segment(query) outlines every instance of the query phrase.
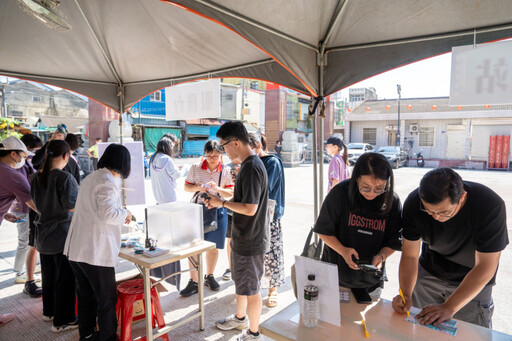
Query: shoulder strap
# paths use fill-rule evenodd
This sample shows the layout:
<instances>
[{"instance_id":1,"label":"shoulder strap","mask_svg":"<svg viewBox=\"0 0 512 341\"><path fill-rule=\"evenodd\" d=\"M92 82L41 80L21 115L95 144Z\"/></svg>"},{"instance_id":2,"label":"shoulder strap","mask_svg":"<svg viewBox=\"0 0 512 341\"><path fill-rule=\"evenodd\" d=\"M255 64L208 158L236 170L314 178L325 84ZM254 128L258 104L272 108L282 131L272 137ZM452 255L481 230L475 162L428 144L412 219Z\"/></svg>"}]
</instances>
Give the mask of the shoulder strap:
<instances>
[{"instance_id":1,"label":"shoulder strap","mask_svg":"<svg viewBox=\"0 0 512 341\"><path fill-rule=\"evenodd\" d=\"M219 176L219 178L218 187L222 186L221 185L222 176L223 168L223 164L221 164L221 170Z\"/></svg>"}]
</instances>

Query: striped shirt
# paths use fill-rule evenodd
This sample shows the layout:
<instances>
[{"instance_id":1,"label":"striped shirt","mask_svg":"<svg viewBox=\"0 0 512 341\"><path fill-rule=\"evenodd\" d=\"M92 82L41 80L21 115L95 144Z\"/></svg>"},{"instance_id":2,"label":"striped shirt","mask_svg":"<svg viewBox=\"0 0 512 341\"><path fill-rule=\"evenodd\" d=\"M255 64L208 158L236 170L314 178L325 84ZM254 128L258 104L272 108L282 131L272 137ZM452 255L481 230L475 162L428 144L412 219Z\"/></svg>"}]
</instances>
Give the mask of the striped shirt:
<instances>
[{"instance_id":1,"label":"striped shirt","mask_svg":"<svg viewBox=\"0 0 512 341\"><path fill-rule=\"evenodd\" d=\"M219 187L224 188L230 188L234 187L234 186L230 172L230 167L224 166L220 162L218 167L214 171L210 171L207 166L207 162L205 159L202 163L193 165L190 169L186 178L185 183L195 185L207 184L208 182L213 181L218 187L219 183L219 175L221 175L221 181ZM217 194L210 190L209 190L210 194ZM221 170L223 172L220 174Z\"/></svg>"}]
</instances>

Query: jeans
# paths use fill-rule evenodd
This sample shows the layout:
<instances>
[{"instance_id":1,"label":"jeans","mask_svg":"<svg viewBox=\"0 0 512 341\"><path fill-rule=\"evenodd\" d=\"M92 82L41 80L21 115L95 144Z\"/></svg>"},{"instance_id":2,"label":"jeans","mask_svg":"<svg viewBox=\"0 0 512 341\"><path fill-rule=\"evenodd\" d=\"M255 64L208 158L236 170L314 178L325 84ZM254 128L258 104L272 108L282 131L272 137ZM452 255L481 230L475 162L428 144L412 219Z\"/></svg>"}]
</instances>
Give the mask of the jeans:
<instances>
[{"instance_id":1,"label":"jeans","mask_svg":"<svg viewBox=\"0 0 512 341\"><path fill-rule=\"evenodd\" d=\"M18 273L22 273L24 268L26 257L29 247L29 218L28 213L17 213L16 215L21 219L25 220L24 222L20 222L16 224L18 231L18 244L15 257L14 264L14 271Z\"/></svg>"}]
</instances>

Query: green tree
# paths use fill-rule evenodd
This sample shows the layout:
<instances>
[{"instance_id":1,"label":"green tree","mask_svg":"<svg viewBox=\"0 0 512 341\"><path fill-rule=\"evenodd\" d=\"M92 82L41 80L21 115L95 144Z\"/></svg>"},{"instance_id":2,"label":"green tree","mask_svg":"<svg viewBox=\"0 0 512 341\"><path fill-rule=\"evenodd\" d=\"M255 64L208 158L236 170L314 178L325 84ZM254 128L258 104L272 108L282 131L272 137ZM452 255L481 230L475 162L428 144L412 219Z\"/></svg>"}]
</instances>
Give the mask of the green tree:
<instances>
[{"instance_id":1,"label":"green tree","mask_svg":"<svg viewBox=\"0 0 512 341\"><path fill-rule=\"evenodd\" d=\"M1 118L0 116L0 140L12 135L12 136L21 137L21 134L17 133L15 129L15 127L19 127L19 122L13 119L7 118Z\"/></svg>"}]
</instances>

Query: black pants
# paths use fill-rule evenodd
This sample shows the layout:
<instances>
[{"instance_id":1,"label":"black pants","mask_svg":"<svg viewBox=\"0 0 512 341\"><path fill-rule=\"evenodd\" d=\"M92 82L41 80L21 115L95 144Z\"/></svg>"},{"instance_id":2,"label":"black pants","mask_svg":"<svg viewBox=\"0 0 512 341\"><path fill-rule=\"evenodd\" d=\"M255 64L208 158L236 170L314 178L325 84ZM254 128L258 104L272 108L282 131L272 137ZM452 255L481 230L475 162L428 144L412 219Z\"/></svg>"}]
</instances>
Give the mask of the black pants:
<instances>
[{"instance_id":1,"label":"black pants","mask_svg":"<svg viewBox=\"0 0 512 341\"><path fill-rule=\"evenodd\" d=\"M75 279L71 268L67 258L62 253L49 255L47 254L40 254L42 280L43 298L43 315L54 317L53 322L54 326L60 326L65 324L74 322L76 320L75 309L76 298L75 283Z\"/></svg>"},{"instance_id":2,"label":"black pants","mask_svg":"<svg viewBox=\"0 0 512 341\"><path fill-rule=\"evenodd\" d=\"M97 169L98 162L98 158L92 157L91 158L92 163L93 171L96 171Z\"/></svg>"},{"instance_id":3,"label":"black pants","mask_svg":"<svg viewBox=\"0 0 512 341\"><path fill-rule=\"evenodd\" d=\"M78 315L79 331L80 337L86 337L94 332L97 316L99 329L99 341L116 340L117 323L116 310L117 296L116 292L115 269L112 267L106 267L96 266L81 262L76 262L70 261L77 283L78 307Z\"/></svg>"}]
</instances>

